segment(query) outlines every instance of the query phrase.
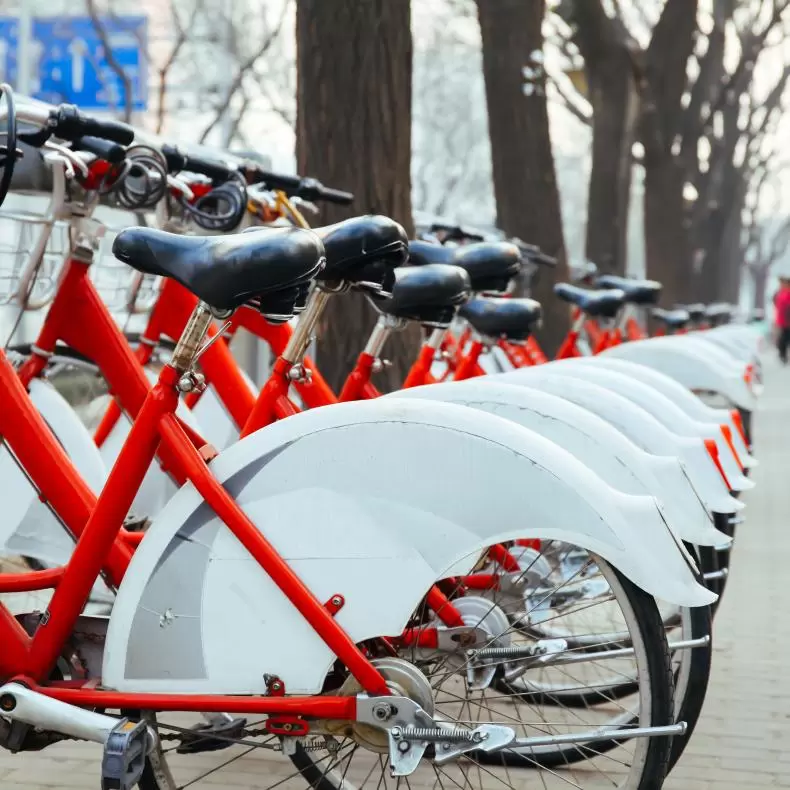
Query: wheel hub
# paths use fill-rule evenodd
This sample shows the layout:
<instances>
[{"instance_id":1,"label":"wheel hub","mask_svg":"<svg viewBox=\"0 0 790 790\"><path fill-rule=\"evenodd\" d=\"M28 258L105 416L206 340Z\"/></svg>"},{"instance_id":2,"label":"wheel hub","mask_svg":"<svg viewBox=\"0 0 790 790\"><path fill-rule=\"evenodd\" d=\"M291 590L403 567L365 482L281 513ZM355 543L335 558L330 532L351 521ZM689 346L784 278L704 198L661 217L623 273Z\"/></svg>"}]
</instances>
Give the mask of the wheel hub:
<instances>
[{"instance_id":1,"label":"wheel hub","mask_svg":"<svg viewBox=\"0 0 790 790\"><path fill-rule=\"evenodd\" d=\"M371 663L383 676L390 691L395 695L409 698L423 709L429 716L433 716L435 709L432 688L427 678L414 664L397 657L385 657L371 660ZM387 730L360 722L343 722L344 734L352 738L360 745L371 751L384 754L389 754L389 742ZM357 680L351 675L338 692L342 695L354 695L363 691Z\"/></svg>"}]
</instances>

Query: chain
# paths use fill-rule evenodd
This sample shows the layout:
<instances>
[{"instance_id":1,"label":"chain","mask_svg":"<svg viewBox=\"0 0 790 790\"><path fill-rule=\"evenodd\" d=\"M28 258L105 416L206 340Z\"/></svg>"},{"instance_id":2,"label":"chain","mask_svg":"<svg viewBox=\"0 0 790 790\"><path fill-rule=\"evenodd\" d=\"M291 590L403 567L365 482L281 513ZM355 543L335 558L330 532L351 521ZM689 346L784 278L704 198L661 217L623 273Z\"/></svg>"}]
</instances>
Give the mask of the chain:
<instances>
[{"instance_id":1,"label":"chain","mask_svg":"<svg viewBox=\"0 0 790 790\"><path fill-rule=\"evenodd\" d=\"M247 739L266 736L271 738L272 734L264 726L244 729L239 738L232 738L213 733L209 730L197 731L187 728L182 728L171 725L163 725L173 732L163 733L158 733L159 740L164 743L169 742L181 742L184 735L194 738L201 738L225 741L234 744L249 745L276 751L283 751L279 743L270 745L258 743L251 743Z\"/></svg>"}]
</instances>

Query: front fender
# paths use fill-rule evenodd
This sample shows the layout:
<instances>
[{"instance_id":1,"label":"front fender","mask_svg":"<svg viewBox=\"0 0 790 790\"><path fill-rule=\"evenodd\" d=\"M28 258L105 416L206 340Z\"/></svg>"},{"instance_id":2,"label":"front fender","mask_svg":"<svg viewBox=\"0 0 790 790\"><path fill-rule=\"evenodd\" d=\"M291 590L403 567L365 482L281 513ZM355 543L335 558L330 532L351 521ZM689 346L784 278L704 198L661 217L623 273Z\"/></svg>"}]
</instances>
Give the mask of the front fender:
<instances>
[{"instance_id":1,"label":"front fender","mask_svg":"<svg viewBox=\"0 0 790 790\"><path fill-rule=\"evenodd\" d=\"M47 565L64 565L73 551L74 541L45 504L40 501L34 488L3 446L0 464L0 489L7 494L3 499L3 517L0 521L0 540L9 553L32 557ZM106 481L107 471L89 434L65 399L47 382L34 378L29 389L31 400L93 492L98 494Z\"/></svg>"},{"instance_id":2,"label":"front fender","mask_svg":"<svg viewBox=\"0 0 790 790\"><path fill-rule=\"evenodd\" d=\"M706 391L719 393L743 410L752 411L756 403L755 395L749 388L743 378L743 371L732 365L732 359L721 355L715 345L709 343L701 345L689 335L654 338L621 344L605 351L601 355L638 362L651 367L673 378L692 391Z\"/></svg>"},{"instance_id":3,"label":"front fender","mask_svg":"<svg viewBox=\"0 0 790 790\"><path fill-rule=\"evenodd\" d=\"M296 415L250 435L214 458L210 469L320 601L341 594L346 601L336 618L355 642L400 633L430 585L466 560L468 570L491 543L525 537L556 539L597 552L639 585L665 600L687 606L708 604L715 597L696 582L690 561L666 526L654 499L617 493L558 446L504 419L452 404L394 398L326 407ZM191 484L185 484L155 519L132 560L113 609L104 656L103 684L117 689L184 692L265 693L264 673L280 676L289 693L318 693L334 657L241 545L204 504Z\"/></svg>"},{"instance_id":4,"label":"front fender","mask_svg":"<svg viewBox=\"0 0 790 790\"><path fill-rule=\"evenodd\" d=\"M175 493L178 488L171 476L164 471L155 459L150 466L132 504L132 510L136 515L150 517L158 513ZM101 456L108 468L112 467L131 429L131 423L125 414L122 414L100 448ZM191 428L204 437L203 428L190 409L180 400L177 409L177 415ZM145 368L146 375L152 386L156 383L157 376L151 369Z\"/></svg>"},{"instance_id":5,"label":"front fender","mask_svg":"<svg viewBox=\"0 0 790 790\"><path fill-rule=\"evenodd\" d=\"M201 428L201 435L217 449L224 449L239 439L240 431L222 403L214 387L209 385L192 410L192 414ZM239 370L250 392L258 395L258 390L250 378L244 371Z\"/></svg>"},{"instance_id":6,"label":"front fender","mask_svg":"<svg viewBox=\"0 0 790 790\"><path fill-rule=\"evenodd\" d=\"M711 518L678 461L673 458L661 458L644 452L610 424L593 413L563 398L525 387L476 379L467 381L411 388L391 393L388 398L425 398L476 408L506 419L532 430L566 450L592 470L613 488L626 494L656 496L663 505L669 525L683 541L700 545L719 545L728 543L728 537L713 527Z\"/></svg>"},{"instance_id":7,"label":"front fender","mask_svg":"<svg viewBox=\"0 0 790 790\"><path fill-rule=\"evenodd\" d=\"M0 521L0 543L6 553L32 558L49 567L65 565L73 553L75 541L45 503L41 501L32 485L4 447L0 451L0 491L4 492L3 502L3 517ZM72 408L50 383L39 379L32 379L29 389L31 400L91 490L98 495L105 483L108 472L90 435ZM112 594L99 579L94 586L92 596L94 601L111 602Z\"/></svg>"}]
</instances>

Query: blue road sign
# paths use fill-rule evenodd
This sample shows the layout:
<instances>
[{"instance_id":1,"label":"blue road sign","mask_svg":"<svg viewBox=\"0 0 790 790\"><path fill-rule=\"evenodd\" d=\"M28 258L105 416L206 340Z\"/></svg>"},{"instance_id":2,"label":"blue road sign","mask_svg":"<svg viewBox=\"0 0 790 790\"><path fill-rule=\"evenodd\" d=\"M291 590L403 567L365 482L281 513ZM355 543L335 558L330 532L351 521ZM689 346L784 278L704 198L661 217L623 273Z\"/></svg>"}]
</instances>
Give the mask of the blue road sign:
<instances>
[{"instance_id":1,"label":"blue road sign","mask_svg":"<svg viewBox=\"0 0 790 790\"><path fill-rule=\"evenodd\" d=\"M52 103L69 102L90 110L122 110L126 103L126 86L120 70L128 82L134 110L144 110L147 103L147 18L142 16L119 16L100 18L97 25L90 17L78 16L34 18L30 54L33 66L30 92L35 98ZM0 66L3 70L3 79L15 85L18 67L18 21L14 18L0 18Z\"/></svg>"}]
</instances>

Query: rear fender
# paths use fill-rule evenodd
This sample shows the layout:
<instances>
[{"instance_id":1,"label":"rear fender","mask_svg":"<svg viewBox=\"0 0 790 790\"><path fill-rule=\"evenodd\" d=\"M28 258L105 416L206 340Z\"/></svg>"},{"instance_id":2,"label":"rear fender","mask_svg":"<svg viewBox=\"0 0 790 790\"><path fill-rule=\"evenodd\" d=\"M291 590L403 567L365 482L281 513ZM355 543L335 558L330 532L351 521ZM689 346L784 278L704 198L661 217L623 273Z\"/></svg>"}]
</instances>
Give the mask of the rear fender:
<instances>
[{"instance_id":1,"label":"rear fender","mask_svg":"<svg viewBox=\"0 0 790 790\"><path fill-rule=\"evenodd\" d=\"M581 358L568 361L575 364L586 365L595 365L601 368L615 371L639 381L663 395L670 400L679 408L683 409L689 417L699 422L713 422L720 425L727 425L730 429L735 447L741 460L747 468L757 466L758 462L748 451L733 417L731 410L714 408L705 404L702 400L674 379L652 368L634 361L617 359L602 355L591 358Z\"/></svg>"},{"instance_id":2,"label":"rear fender","mask_svg":"<svg viewBox=\"0 0 790 790\"><path fill-rule=\"evenodd\" d=\"M721 476L707 453L701 440L683 438L671 433L650 414L627 398L591 382L551 373L551 364L481 379L488 381L500 380L504 383L508 383L535 388L569 400L593 412L614 426L644 451L659 456L668 456L680 459L697 492L710 512L733 513L743 508L743 504L731 496Z\"/></svg>"},{"instance_id":3,"label":"rear fender","mask_svg":"<svg viewBox=\"0 0 790 790\"><path fill-rule=\"evenodd\" d=\"M695 437L713 440L716 444L720 461L730 483L731 490L740 492L754 488L754 483L743 475L741 466L725 438L720 425L709 421L701 422L690 417L670 399L662 393L638 380L622 373L591 364L583 365L574 365L572 361L552 363L550 370L556 374L582 378L604 387L627 398L650 413L669 431L680 436Z\"/></svg>"},{"instance_id":4,"label":"rear fender","mask_svg":"<svg viewBox=\"0 0 790 790\"><path fill-rule=\"evenodd\" d=\"M682 540L699 545L720 545L728 542L728 536L713 527L712 519L677 460L650 455L639 448L612 425L591 412L567 400L530 388L475 379L475 380L412 388L395 392L385 397L430 399L476 408L506 419L532 430L561 447L592 470L613 488L626 494L656 496L664 507L668 524Z\"/></svg>"},{"instance_id":5,"label":"rear fender","mask_svg":"<svg viewBox=\"0 0 790 790\"><path fill-rule=\"evenodd\" d=\"M342 594L345 602L336 619L356 643L380 635L399 635L430 585L450 572L471 568L487 546L500 541L531 537L560 540L598 553L640 586L664 600L688 606L708 604L715 597L696 582L691 561L668 528L654 499L617 493L558 446L511 422L464 406L425 401L389 398L322 408L296 415L252 434L216 456L210 468L319 600ZM191 484L186 484L155 519L132 560L113 609L104 656L103 683L112 688L140 691L266 693L265 673L280 676L289 693L318 693L334 657L232 534L213 515Z\"/></svg>"},{"instance_id":6,"label":"rear fender","mask_svg":"<svg viewBox=\"0 0 790 790\"><path fill-rule=\"evenodd\" d=\"M734 357L747 363L754 362L757 358L757 348L756 337L750 338L739 332L724 332L721 328L707 331L701 334L701 338L718 346Z\"/></svg>"},{"instance_id":7,"label":"rear fender","mask_svg":"<svg viewBox=\"0 0 790 790\"><path fill-rule=\"evenodd\" d=\"M676 337L663 337L621 344L605 351L600 355L637 362L653 368L671 377L692 391L706 391L718 393L740 408L751 411L755 408L756 397L744 381L743 370L725 355L723 361L719 350L715 345L694 340L687 335Z\"/></svg>"}]
</instances>

